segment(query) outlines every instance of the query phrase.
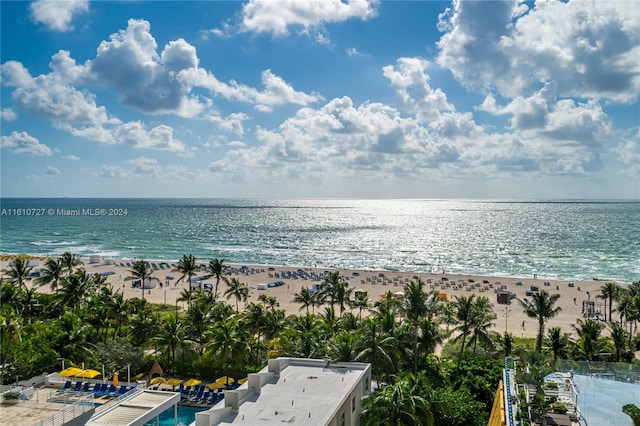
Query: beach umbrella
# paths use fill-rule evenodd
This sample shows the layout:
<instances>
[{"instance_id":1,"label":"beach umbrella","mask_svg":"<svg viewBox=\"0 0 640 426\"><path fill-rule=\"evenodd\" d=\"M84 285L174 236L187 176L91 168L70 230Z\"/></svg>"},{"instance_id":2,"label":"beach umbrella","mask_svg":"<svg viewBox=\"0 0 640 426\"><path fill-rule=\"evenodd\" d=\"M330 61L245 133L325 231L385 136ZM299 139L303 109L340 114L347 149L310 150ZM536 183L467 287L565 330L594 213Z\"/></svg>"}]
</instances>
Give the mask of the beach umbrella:
<instances>
[{"instance_id":1,"label":"beach umbrella","mask_svg":"<svg viewBox=\"0 0 640 426\"><path fill-rule=\"evenodd\" d=\"M170 379L165 382L168 385L172 386L176 386L183 382L179 379Z\"/></svg>"},{"instance_id":2,"label":"beach umbrella","mask_svg":"<svg viewBox=\"0 0 640 426\"><path fill-rule=\"evenodd\" d=\"M58 373L60 377L70 377L75 376L83 371L82 369L75 367L70 367L63 370Z\"/></svg>"},{"instance_id":3,"label":"beach umbrella","mask_svg":"<svg viewBox=\"0 0 640 426\"><path fill-rule=\"evenodd\" d=\"M119 384L119 373L117 372L116 371L113 375L112 382L114 386L118 386Z\"/></svg>"},{"instance_id":4,"label":"beach umbrella","mask_svg":"<svg viewBox=\"0 0 640 426\"><path fill-rule=\"evenodd\" d=\"M76 374L76 377L92 379L102 374L99 372L100 371L89 369L81 371L79 374Z\"/></svg>"},{"instance_id":5,"label":"beach umbrella","mask_svg":"<svg viewBox=\"0 0 640 426\"><path fill-rule=\"evenodd\" d=\"M212 390L221 389L225 387L225 385L221 383L213 382L206 385L208 388Z\"/></svg>"},{"instance_id":6,"label":"beach umbrella","mask_svg":"<svg viewBox=\"0 0 640 426\"><path fill-rule=\"evenodd\" d=\"M234 383L235 380L233 378L226 376L224 376L219 378L214 382L218 383L223 384L229 384Z\"/></svg>"},{"instance_id":7,"label":"beach umbrella","mask_svg":"<svg viewBox=\"0 0 640 426\"><path fill-rule=\"evenodd\" d=\"M195 386L201 384L202 382L201 380L195 379L192 378L183 383L185 387Z\"/></svg>"},{"instance_id":8,"label":"beach umbrella","mask_svg":"<svg viewBox=\"0 0 640 426\"><path fill-rule=\"evenodd\" d=\"M168 383L167 382L167 380L165 378L161 377L156 377L152 379L151 378L150 383L151 385L162 384Z\"/></svg>"},{"instance_id":9,"label":"beach umbrella","mask_svg":"<svg viewBox=\"0 0 640 426\"><path fill-rule=\"evenodd\" d=\"M239 385L243 384L248 381L248 378L245 378L238 380L238 384L241 384Z\"/></svg>"}]
</instances>

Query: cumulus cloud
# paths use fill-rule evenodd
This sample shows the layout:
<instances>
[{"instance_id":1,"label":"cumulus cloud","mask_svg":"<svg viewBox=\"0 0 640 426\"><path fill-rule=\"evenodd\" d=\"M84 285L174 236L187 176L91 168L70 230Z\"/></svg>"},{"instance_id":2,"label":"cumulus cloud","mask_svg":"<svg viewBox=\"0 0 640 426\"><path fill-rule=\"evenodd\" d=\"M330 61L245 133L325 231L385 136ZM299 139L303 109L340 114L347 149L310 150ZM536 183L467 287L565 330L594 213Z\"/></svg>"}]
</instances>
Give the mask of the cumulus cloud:
<instances>
[{"instance_id":1,"label":"cumulus cloud","mask_svg":"<svg viewBox=\"0 0 640 426\"><path fill-rule=\"evenodd\" d=\"M74 161L79 161L80 159L80 157L73 155L66 155L68 156L63 156L62 158L67 160Z\"/></svg>"},{"instance_id":2,"label":"cumulus cloud","mask_svg":"<svg viewBox=\"0 0 640 426\"><path fill-rule=\"evenodd\" d=\"M37 23L41 23L51 30L66 32L73 29L71 22L76 15L89 11L89 0L36 0L30 4L29 8L33 19Z\"/></svg>"},{"instance_id":3,"label":"cumulus cloud","mask_svg":"<svg viewBox=\"0 0 640 426\"><path fill-rule=\"evenodd\" d=\"M637 19L637 8L633 2L591 2L554 0L536 3L530 10L518 0L494 2L474 2L455 0L452 8L441 15L439 27L444 33L438 44L439 50L438 63L451 71L458 80L467 87L483 90L495 88L504 97L525 96L531 89L548 82L556 82L559 96L568 97L573 96L629 102L637 99L640 83L640 23Z\"/></svg>"},{"instance_id":4,"label":"cumulus cloud","mask_svg":"<svg viewBox=\"0 0 640 426\"><path fill-rule=\"evenodd\" d=\"M157 159L143 156L125 161L125 167L111 164L103 165L100 171L97 175L100 177L117 180L134 180L144 179L172 181L181 180L193 180L196 176L195 172L183 166L173 165L163 165Z\"/></svg>"},{"instance_id":5,"label":"cumulus cloud","mask_svg":"<svg viewBox=\"0 0 640 426\"><path fill-rule=\"evenodd\" d=\"M18 132L14 131L8 136L1 136L1 147L8 149L14 153L19 154L25 154L41 156L51 156L52 152L50 148L44 144L40 143L38 139L30 135L26 132Z\"/></svg>"},{"instance_id":6,"label":"cumulus cloud","mask_svg":"<svg viewBox=\"0 0 640 426\"><path fill-rule=\"evenodd\" d=\"M0 118L4 121L15 121L17 118L17 114L10 108L2 108L0 111Z\"/></svg>"},{"instance_id":7,"label":"cumulus cloud","mask_svg":"<svg viewBox=\"0 0 640 426\"><path fill-rule=\"evenodd\" d=\"M379 2L375 0L349 0L345 1L337 0L309 1L285 0L278 1L258 0L251 0L243 6L240 30L248 32L263 33L269 33L275 36L282 36L287 34L292 26L306 32L325 24L341 22L351 19L367 20L377 15L377 7Z\"/></svg>"},{"instance_id":8,"label":"cumulus cloud","mask_svg":"<svg viewBox=\"0 0 640 426\"><path fill-rule=\"evenodd\" d=\"M255 132L255 137L261 144L257 146L248 146L230 150L224 158L210 163L209 170L213 173L220 173L223 178L239 181L254 181L287 179L291 178L319 182L332 175L351 176L357 180L374 176L378 179L393 176L419 176L422 170L437 168L441 164L456 161L460 154L458 144L460 140L443 140L434 137L434 131L420 125L415 119L402 117L398 110L380 103L365 103L356 107L349 97L334 98L319 109L302 108L292 117L286 120L274 131L258 127Z\"/></svg>"},{"instance_id":9,"label":"cumulus cloud","mask_svg":"<svg viewBox=\"0 0 640 426\"><path fill-rule=\"evenodd\" d=\"M632 176L636 179L638 179L640 175L640 129L638 129L635 134L624 138L620 144L612 149L618 158L618 160L626 167L622 170L624 174L628 174ZM638 185L639 196L640 194L640 182Z\"/></svg>"},{"instance_id":10,"label":"cumulus cloud","mask_svg":"<svg viewBox=\"0 0 640 426\"><path fill-rule=\"evenodd\" d=\"M257 110L268 112L273 106L287 104L307 105L322 100L322 96L316 93L308 94L296 90L289 84L270 70L262 71L262 77L263 91L236 82L232 79L229 84L219 81L213 74L202 69L191 69L182 71L177 78L186 84L206 88L212 92L225 98L255 104Z\"/></svg>"},{"instance_id":11,"label":"cumulus cloud","mask_svg":"<svg viewBox=\"0 0 640 426\"><path fill-rule=\"evenodd\" d=\"M173 128L165 125L160 125L153 128L149 131L146 130L144 124L138 121L123 124L117 129L116 134L117 139L123 143L130 145L137 148L141 148L179 152L185 152L186 150L184 143L174 137L173 132Z\"/></svg>"}]
</instances>

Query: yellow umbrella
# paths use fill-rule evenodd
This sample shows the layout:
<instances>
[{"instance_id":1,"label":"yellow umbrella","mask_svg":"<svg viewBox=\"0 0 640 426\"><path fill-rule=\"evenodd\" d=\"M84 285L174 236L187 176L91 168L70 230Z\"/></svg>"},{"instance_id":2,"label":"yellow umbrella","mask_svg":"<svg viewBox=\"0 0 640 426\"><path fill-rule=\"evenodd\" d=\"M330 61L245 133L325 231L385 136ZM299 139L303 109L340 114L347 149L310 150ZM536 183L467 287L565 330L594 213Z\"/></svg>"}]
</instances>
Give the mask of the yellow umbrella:
<instances>
[{"instance_id":1,"label":"yellow umbrella","mask_svg":"<svg viewBox=\"0 0 640 426\"><path fill-rule=\"evenodd\" d=\"M102 374L98 371L90 369L88 369L80 372L81 373L76 374L76 378L77 377L92 379Z\"/></svg>"},{"instance_id":2,"label":"yellow umbrella","mask_svg":"<svg viewBox=\"0 0 640 426\"><path fill-rule=\"evenodd\" d=\"M187 387L194 386L201 384L202 382L201 380L193 379L194 378L190 379L183 384Z\"/></svg>"},{"instance_id":3,"label":"yellow umbrella","mask_svg":"<svg viewBox=\"0 0 640 426\"><path fill-rule=\"evenodd\" d=\"M165 382L168 385L172 386L176 386L183 382L179 379L170 379Z\"/></svg>"},{"instance_id":4,"label":"yellow umbrella","mask_svg":"<svg viewBox=\"0 0 640 426\"><path fill-rule=\"evenodd\" d=\"M221 389L225 387L225 385L221 383L213 382L208 384L207 383L207 387L212 390Z\"/></svg>"},{"instance_id":5,"label":"yellow umbrella","mask_svg":"<svg viewBox=\"0 0 640 426\"><path fill-rule=\"evenodd\" d=\"M119 373L117 372L116 371L113 375L113 377L112 382L114 386L118 386L119 384Z\"/></svg>"},{"instance_id":6,"label":"yellow umbrella","mask_svg":"<svg viewBox=\"0 0 640 426\"><path fill-rule=\"evenodd\" d=\"M226 384L224 385L234 383L235 380L233 378L226 376L224 376L217 379L216 382L217 383Z\"/></svg>"},{"instance_id":7,"label":"yellow umbrella","mask_svg":"<svg viewBox=\"0 0 640 426\"><path fill-rule=\"evenodd\" d=\"M70 367L65 369L58 373L60 377L70 377L75 376L83 371L82 369L75 367Z\"/></svg>"},{"instance_id":8,"label":"yellow umbrella","mask_svg":"<svg viewBox=\"0 0 640 426\"><path fill-rule=\"evenodd\" d=\"M239 385L243 384L248 381L248 378L245 378L238 380L238 384L241 384Z\"/></svg>"},{"instance_id":9,"label":"yellow umbrella","mask_svg":"<svg viewBox=\"0 0 640 426\"><path fill-rule=\"evenodd\" d=\"M165 378L161 377L156 377L152 379L151 378L150 384L153 385L159 384L163 384L167 383L167 380ZM175 380L174 378L173 380Z\"/></svg>"}]
</instances>

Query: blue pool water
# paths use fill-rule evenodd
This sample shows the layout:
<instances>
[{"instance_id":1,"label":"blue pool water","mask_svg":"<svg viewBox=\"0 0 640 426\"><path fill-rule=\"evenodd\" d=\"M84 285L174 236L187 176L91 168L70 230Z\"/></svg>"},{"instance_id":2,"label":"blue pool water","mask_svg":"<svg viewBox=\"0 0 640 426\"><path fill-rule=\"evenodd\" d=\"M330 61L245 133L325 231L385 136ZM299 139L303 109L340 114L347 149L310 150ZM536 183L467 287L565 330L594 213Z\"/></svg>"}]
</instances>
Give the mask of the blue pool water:
<instances>
[{"instance_id":1,"label":"blue pool water","mask_svg":"<svg viewBox=\"0 0 640 426\"><path fill-rule=\"evenodd\" d=\"M576 375L572 378L578 389L578 405L584 418L589 426L600 425L632 426L631 418L622 412L622 406L628 403L638 404L640 400L640 383L629 383L601 378L592 377L581 375Z\"/></svg>"},{"instance_id":2,"label":"blue pool water","mask_svg":"<svg viewBox=\"0 0 640 426\"><path fill-rule=\"evenodd\" d=\"M176 424L181 424L189 425L195 421L195 413L201 411L206 410L206 408L190 407L178 405L177 419L177 423L174 423L174 411L173 407L167 410L160 414L159 419L159 426L173 426ZM155 419L146 423L145 426L154 426L157 424Z\"/></svg>"}]
</instances>

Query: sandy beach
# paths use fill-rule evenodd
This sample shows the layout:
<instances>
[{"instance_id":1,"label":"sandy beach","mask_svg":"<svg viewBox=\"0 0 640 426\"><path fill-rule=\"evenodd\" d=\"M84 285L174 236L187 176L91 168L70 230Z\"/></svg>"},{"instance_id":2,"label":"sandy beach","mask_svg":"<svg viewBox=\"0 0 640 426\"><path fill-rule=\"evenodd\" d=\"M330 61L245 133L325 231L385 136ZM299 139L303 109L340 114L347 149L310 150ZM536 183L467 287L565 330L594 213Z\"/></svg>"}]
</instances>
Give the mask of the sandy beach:
<instances>
[{"instance_id":1,"label":"sandy beach","mask_svg":"<svg viewBox=\"0 0 640 426\"><path fill-rule=\"evenodd\" d=\"M351 288L366 291L372 303L379 299L381 295L389 291L401 292L404 284L417 276L427 284L427 289L433 289L445 294L450 300L456 296L475 294L488 297L493 304L496 315L494 330L501 333L507 330L518 337L535 337L537 333L537 321L525 315L519 303L514 299L510 305L497 303L497 290L502 289L514 293L518 299L525 299L532 286L553 294L562 294L556 305L563 309L556 317L549 321L547 327L559 326L566 332L573 332L572 325L582 316L583 301L595 301L596 310L600 310L604 316L604 300L596 298L604 281L568 281L547 279L543 277L516 278L510 277L491 277L464 275L416 273L369 270L353 270L339 269L340 273L347 279ZM292 301L295 294L305 287L311 288L314 283L321 283L316 278L333 269L261 265L224 264L233 271L231 275L249 286L250 294L247 302L257 302L259 295L265 293L277 298L280 307L290 314L300 314L300 305ZM186 302L176 302L182 290L189 287L186 279L177 284L181 274L172 270L176 261L149 261L151 265L155 264L157 268L153 275L160 281L155 288L145 290L145 298L154 303L178 304L182 309L186 309ZM83 258L84 268L89 272L108 274L106 281L127 298L141 297L141 289L132 287L131 281L124 281L130 274L132 260L116 259L101 259L91 264L88 258ZM282 286L262 288L259 284L268 284L276 281L283 281ZM221 281L219 290L222 300L227 285ZM7 267L9 260L5 257L0 263L3 269ZM201 284L215 284L215 279L206 279ZM44 264L43 258L37 258L39 263L35 271ZM48 287L41 287L38 291L49 292ZM235 305L235 299L229 299L228 303ZM206 272L201 272L196 276L204 276ZM240 309L245 305L241 302Z\"/></svg>"}]
</instances>

